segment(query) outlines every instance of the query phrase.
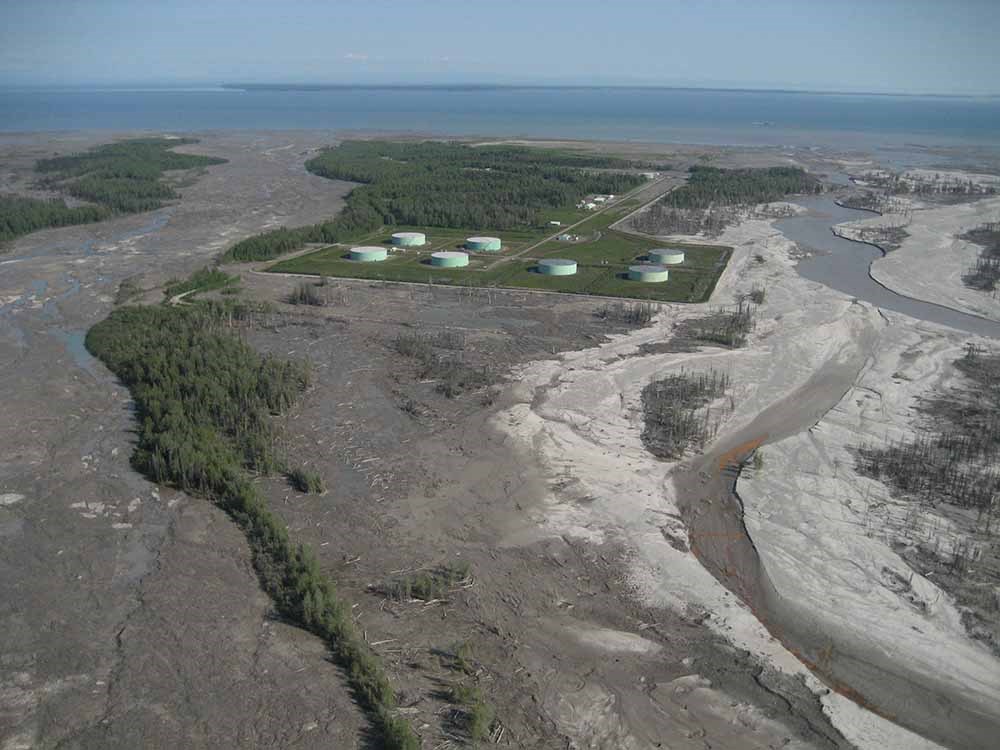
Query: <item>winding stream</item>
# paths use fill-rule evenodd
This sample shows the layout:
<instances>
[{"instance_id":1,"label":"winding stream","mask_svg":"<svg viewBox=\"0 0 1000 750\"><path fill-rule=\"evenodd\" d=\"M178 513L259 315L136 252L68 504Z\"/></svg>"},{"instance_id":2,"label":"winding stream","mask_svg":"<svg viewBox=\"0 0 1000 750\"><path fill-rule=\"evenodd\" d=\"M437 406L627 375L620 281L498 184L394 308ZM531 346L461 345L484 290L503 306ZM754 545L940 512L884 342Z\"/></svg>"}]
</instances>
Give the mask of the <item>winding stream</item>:
<instances>
[{"instance_id":1,"label":"winding stream","mask_svg":"<svg viewBox=\"0 0 1000 750\"><path fill-rule=\"evenodd\" d=\"M758 444L776 441L809 428L847 393L875 342L871 333L841 353L841 360L828 362L807 383L758 415L749 425L721 439L674 479L695 555L720 582L740 597L770 632L834 689L861 705L947 747L988 747L997 735L998 717L970 696L886 654L859 634L831 628L820 616L776 591L743 522L743 506L736 489L740 466ZM868 212L839 207L830 195L796 199L809 213L779 221L774 225L790 240L819 253L797 264L798 274L882 308L977 335L1000 338L1000 323L899 295L875 282L869 275L870 263L882 254L876 247L838 237L831 230L832 225L871 216Z\"/></svg>"},{"instance_id":2,"label":"winding stream","mask_svg":"<svg viewBox=\"0 0 1000 750\"><path fill-rule=\"evenodd\" d=\"M847 208L837 205L832 194L795 199L795 203L807 209L807 214L777 221L774 226L789 239L804 247L820 252L798 263L797 271L802 276L882 308L973 334L1000 339L1000 323L931 303L899 295L873 280L869 273L871 263L883 255L879 249L871 245L838 237L830 228L839 223L873 217L871 212Z\"/></svg>"}]
</instances>

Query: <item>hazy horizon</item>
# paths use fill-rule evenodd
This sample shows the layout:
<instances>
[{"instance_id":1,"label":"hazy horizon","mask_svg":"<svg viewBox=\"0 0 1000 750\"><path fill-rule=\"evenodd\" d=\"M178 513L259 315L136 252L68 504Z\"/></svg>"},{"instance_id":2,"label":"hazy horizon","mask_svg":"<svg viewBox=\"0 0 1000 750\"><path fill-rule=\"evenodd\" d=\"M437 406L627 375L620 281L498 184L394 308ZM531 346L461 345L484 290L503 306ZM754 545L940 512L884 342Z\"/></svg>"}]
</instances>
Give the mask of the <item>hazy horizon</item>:
<instances>
[{"instance_id":1,"label":"hazy horizon","mask_svg":"<svg viewBox=\"0 0 1000 750\"><path fill-rule=\"evenodd\" d=\"M910 92L741 86L731 85L696 85L645 83L589 83L524 81L498 82L476 78L457 78L452 80L415 79L411 81L391 79L383 81L361 80L328 81L198 80L139 80L135 81L16 84L0 84L0 90L21 92L40 91L171 91L198 90L211 91L240 90L252 88L277 90L372 89L446 89L636 89L775 94L801 94L885 97L991 99L1000 98L1000 92L974 92L956 93L929 91L914 91Z\"/></svg>"},{"instance_id":2,"label":"hazy horizon","mask_svg":"<svg viewBox=\"0 0 1000 750\"><path fill-rule=\"evenodd\" d=\"M310 85L478 85L621 86L919 95L997 96L993 42L1000 30L1000 15L989 0L962 0L946 5L926 0L889 0L875 4L849 0L835 5L819 0L769 0L753 5L726 0L708 3L579 0L575 3L511 1L501 6L452 1L395 3L383 0L290 3L169 0L153 5L110 0L38 0L33 3L6 3L0 11L0 87L41 87L216 86L236 83Z\"/></svg>"}]
</instances>

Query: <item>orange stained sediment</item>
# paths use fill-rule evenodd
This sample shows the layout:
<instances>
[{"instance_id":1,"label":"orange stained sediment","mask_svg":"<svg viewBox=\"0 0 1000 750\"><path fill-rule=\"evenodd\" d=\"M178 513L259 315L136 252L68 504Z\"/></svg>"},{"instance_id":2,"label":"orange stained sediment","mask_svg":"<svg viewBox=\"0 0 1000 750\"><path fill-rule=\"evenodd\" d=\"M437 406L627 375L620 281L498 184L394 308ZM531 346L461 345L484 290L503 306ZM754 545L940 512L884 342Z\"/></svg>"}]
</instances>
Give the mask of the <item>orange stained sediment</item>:
<instances>
[{"instance_id":1,"label":"orange stained sediment","mask_svg":"<svg viewBox=\"0 0 1000 750\"><path fill-rule=\"evenodd\" d=\"M757 448L765 442L769 436L766 432L764 434L745 442L727 451L720 456L717 463L720 470L725 468L731 464L740 462L745 454L748 454Z\"/></svg>"}]
</instances>

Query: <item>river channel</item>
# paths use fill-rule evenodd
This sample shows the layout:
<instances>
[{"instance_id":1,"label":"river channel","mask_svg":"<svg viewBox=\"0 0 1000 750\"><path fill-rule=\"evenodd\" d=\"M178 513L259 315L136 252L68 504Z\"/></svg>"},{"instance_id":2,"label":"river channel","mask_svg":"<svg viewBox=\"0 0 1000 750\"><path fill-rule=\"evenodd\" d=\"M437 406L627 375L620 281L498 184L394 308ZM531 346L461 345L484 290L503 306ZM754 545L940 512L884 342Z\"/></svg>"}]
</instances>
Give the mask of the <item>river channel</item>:
<instances>
[{"instance_id":1,"label":"river channel","mask_svg":"<svg viewBox=\"0 0 1000 750\"><path fill-rule=\"evenodd\" d=\"M775 225L786 237L806 249L817 251L814 255L799 262L797 269L801 276L885 309L973 334L1000 339L1000 323L957 311L943 306L899 295L872 279L869 272L872 262L882 256L882 252L874 246L841 238L834 234L831 228L836 224L872 217L873 213L844 207L837 204L832 194L797 198L794 203L807 209L808 213L777 221Z\"/></svg>"}]
</instances>

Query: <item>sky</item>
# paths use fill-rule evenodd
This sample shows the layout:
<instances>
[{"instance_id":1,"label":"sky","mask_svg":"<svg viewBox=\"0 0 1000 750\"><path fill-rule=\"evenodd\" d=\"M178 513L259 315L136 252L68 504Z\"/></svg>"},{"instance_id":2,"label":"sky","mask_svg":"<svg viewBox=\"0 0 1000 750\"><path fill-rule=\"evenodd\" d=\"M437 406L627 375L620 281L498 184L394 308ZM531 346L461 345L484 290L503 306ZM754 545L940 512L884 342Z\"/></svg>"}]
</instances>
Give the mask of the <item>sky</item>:
<instances>
[{"instance_id":1,"label":"sky","mask_svg":"<svg viewBox=\"0 0 1000 750\"><path fill-rule=\"evenodd\" d=\"M0 0L0 86L140 85L151 84L217 85L224 82L351 83L450 83L648 85L823 90L907 93L1000 93L1000 57L994 50L1000 31L1000 0L486 0Z\"/></svg>"}]
</instances>

